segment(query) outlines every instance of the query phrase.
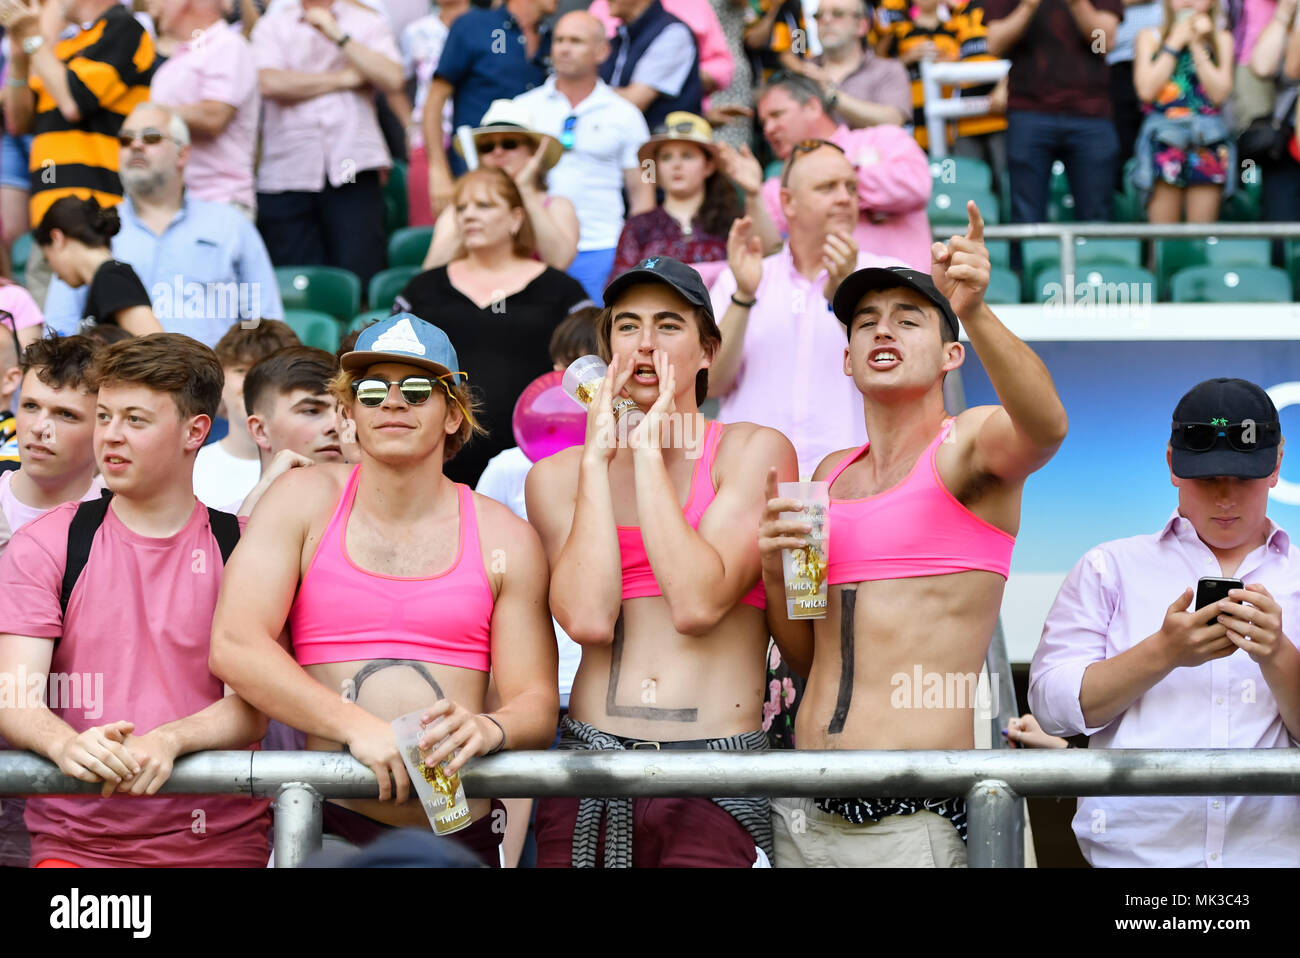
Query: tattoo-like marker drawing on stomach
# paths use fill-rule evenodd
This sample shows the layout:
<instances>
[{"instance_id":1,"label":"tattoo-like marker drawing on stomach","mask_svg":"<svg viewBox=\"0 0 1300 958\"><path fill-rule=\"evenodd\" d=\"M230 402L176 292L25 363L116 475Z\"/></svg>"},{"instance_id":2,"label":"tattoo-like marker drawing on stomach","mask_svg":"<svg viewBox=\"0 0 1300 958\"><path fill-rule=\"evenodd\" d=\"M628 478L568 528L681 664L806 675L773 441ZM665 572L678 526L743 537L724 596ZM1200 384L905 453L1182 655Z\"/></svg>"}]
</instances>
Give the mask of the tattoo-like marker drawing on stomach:
<instances>
[{"instance_id":1,"label":"tattoo-like marker drawing on stomach","mask_svg":"<svg viewBox=\"0 0 1300 958\"><path fill-rule=\"evenodd\" d=\"M616 704L615 700L620 677L622 656L624 645L624 617L621 611L616 622L611 650L609 681L606 702L606 715L613 717L641 718L646 720L688 723L696 722L698 717L698 708L684 708L668 709L644 705L634 706L624 706Z\"/></svg>"},{"instance_id":2,"label":"tattoo-like marker drawing on stomach","mask_svg":"<svg viewBox=\"0 0 1300 958\"><path fill-rule=\"evenodd\" d=\"M421 676L436 694L439 700L446 697L439 684L423 663L405 660L391 659L377 659L369 662L356 672L353 677L344 682L343 696L345 700L355 703L364 682L371 676L380 671L395 667L411 669Z\"/></svg>"},{"instance_id":3,"label":"tattoo-like marker drawing on stomach","mask_svg":"<svg viewBox=\"0 0 1300 958\"><path fill-rule=\"evenodd\" d=\"M841 672L835 709L828 727L828 734L838 734L843 732L850 707L854 682L854 627L856 596L856 589L844 587L841 591L841 628L840 632L841 656Z\"/></svg>"}]
</instances>

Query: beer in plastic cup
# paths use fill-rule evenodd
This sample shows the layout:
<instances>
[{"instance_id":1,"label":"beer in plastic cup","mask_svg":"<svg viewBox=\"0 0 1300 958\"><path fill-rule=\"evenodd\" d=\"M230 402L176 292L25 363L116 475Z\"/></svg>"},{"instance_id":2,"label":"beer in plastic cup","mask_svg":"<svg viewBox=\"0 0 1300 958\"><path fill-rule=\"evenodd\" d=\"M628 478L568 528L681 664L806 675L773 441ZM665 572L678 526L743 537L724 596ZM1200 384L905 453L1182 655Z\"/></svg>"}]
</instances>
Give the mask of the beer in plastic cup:
<instances>
[{"instance_id":1,"label":"beer in plastic cup","mask_svg":"<svg viewBox=\"0 0 1300 958\"><path fill-rule=\"evenodd\" d=\"M788 619L816 619L826 617L828 592L827 571L828 560L827 541L829 522L829 483L822 481L778 483L778 497L798 500L804 504L805 512L782 512L779 518L804 521L812 525L811 532L802 536L808 544L805 548L783 550L782 556Z\"/></svg>"},{"instance_id":2,"label":"beer in plastic cup","mask_svg":"<svg viewBox=\"0 0 1300 958\"><path fill-rule=\"evenodd\" d=\"M445 771L446 760L436 767L429 767L424 761L434 749L421 750L417 743L422 733L421 716L427 711L428 707L400 716L391 722L395 733L399 750L422 806L436 834L445 836L472 824L465 793L458 774L447 775Z\"/></svg>"}]
</instances>

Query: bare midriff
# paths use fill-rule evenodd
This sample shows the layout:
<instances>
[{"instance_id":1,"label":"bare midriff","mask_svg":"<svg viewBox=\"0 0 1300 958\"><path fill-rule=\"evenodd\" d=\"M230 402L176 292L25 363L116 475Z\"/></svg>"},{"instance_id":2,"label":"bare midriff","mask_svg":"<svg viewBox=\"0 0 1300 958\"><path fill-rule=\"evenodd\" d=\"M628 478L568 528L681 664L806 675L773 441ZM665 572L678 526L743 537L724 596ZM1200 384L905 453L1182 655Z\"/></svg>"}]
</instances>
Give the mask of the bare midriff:
<instances>
[{"instance_id":1,"label":"bare midriff","mask_svg":"<svg viewBox=\"0 0 1300 958\"><path fill-rule=\"evenodd\" d=\"M585 646L570 698L570 714L574 718L617 736L655 741L678 741L726 737L760 728L765 682L766 623L763 611L738 602L706 636L684 636L674 629L668 603L661 595L623 600L623 640L600 646Z\"/></svg>"},{"instance_id":2,"label":"bare midriff","mask_svg":"<svg viewBox=\"0 0 1300 958\"><path fill-rule=\"evenodd\" d=\"M1000 608L1005 580L997 573L973 570L949 574L831 586L827 617L815 623L814 663L796 721L796 742L800 749L972 749L976 687ZM846 671L842 647L841 613L847 604L845 591L854 591L852 661Z\"/></svg>"},{"instance_id":3,"label":"bare midriff","mask_svg":"<svg viewBox=\"0 0 1300 958\"><path fill-rule=\"evenodd\" d=\"M354 699L357 705L385 721L434 705L440 698L423 673L435 681L445 697L473 712L481 712L488 685L488 673L428 663L361 660L357 661L319 664L305 667L306 672L330 690ZM403 804L357 799L331 799L338 804L384 824L430 828L429 821L416 796L412 785L410 800ZM319 736L308 736L306 746L308 750L341 751L344 745ZM470 816L476 820L489 812L490 799L469 799ZM356 677L372 663L380 666L363 677L358 687Z\"/></svg>"}]
</instances>

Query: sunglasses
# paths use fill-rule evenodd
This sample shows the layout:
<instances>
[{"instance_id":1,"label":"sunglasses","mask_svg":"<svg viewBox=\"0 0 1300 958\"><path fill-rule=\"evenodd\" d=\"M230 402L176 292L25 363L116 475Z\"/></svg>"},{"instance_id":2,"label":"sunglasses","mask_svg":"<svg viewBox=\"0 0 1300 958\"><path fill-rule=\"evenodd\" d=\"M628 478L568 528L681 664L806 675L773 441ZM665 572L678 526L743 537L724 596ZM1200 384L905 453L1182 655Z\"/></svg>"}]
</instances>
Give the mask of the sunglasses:
<instances>
[{"instance_id":1,"label":"sunglasses","mask_svg":"<svg viewBox=\"0 0 1300 958\"><path fill-rule=\"evenodd\" d=\"M787 186L790 172L798 158L805 154L813 152L824 147L832 147L844 156L844 150L839 146L831 141L820 139L806 139L795 144L787 161L782 176L782 185Z\"/></svg>"},{"instance_id":2,"label":"sunglasses","mask_svg":"<svg viewBox=\"0 0 1300 958\"><path fill-rule=\"evenodd\" d=\"M560 142L564 150L569 150L573 149L574 145L576 121L576 116L571 115L565 118L560 138Z\"/></svg>"},{"instance_id":3,"label":"sunglasses","mask_svg":"<svg viewBox=\"0 0 1300 958\"><path fill-rule=\"evenodd\" d=\"M1256 422L1248 420L1241 423L1230 425L1224 422L1206 423L1181 423L1176 421L1172 423L1173 437L1181 448L1194 452L1205 452L1214 448L1220 437L1226 438L1230 448L1240 452L1252 452L1262 447L1272 446L1280 435L1280 424L1276 422Z\"/></svg>"},{"instance_id":4,"label":"sunglasses","mask_svg":"<svg viewBox=\"0 0 1300 958\"><path fill-rule=\"evenodd\" d=\"M491 141L482 141L477 144L477 149L480 154L490 154L494 152L499 148L508 151L513 151L519 148L523 142L519 139L515 138L504 138Z\"/></svg>"},{"instance_id":5,"label":"sunglasses","mask_svg":"<svg viewBox=\"0 0 1300 958\"><path fill-rule=\"evenodd\" d=\"M138 140L147 146L156 145L167 139L172 139L157 128L147 128L138 134L127 130L121 130L117 138L122 148L129 148Z\"/></svg>"},{"instance_id":6,"label":"sunglasses","mask_svg":"<svg viewBox=\"0 0 1300 958\"><path fill-rule=\"evenodd\" d=\"M447 376L467 375L463 373L449 373L442 377L409 376L395 382L376 377L366 378L352 382L352 390L361 404L368 407L377 407L385 402L393 385L397 385L404 401L410 405L421 405L428 401L432 394L435 383L442 386L450 398L455 398L445 380Z\"/></svg>"}]
</instances>

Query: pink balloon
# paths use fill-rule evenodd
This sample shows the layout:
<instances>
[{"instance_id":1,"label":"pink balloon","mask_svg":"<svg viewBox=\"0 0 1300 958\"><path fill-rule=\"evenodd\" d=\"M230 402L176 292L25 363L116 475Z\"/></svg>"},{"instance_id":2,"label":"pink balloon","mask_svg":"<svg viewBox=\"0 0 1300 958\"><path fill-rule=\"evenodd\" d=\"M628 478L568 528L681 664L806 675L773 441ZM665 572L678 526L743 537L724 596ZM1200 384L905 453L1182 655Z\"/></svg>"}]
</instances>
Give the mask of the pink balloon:
<instances>
[{"instance_id":1,"label":"pink balloon","mask_svg":"<svg viewBox=\"0 0 1300 958\"><path fill-rule=\"evenodd\" d=\"M514 436L518 445L530 461L536 462L562 450L584 442L586 427L586 411L563 391L562 384L563 372L552 371L534 380L522 392L514 408L512 422Z\"/></svg>"}]
</instances>

